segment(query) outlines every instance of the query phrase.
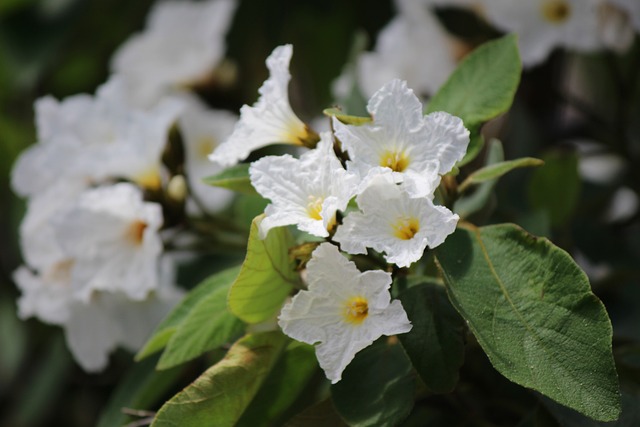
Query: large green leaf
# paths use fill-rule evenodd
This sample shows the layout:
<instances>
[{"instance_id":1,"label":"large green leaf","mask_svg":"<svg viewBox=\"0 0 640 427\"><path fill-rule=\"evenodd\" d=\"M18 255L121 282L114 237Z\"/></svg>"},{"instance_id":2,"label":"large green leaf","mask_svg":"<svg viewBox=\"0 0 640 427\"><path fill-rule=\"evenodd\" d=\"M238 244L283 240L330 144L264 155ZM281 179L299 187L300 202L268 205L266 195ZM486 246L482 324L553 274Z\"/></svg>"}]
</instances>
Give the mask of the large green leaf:
<instances>
[{"instance_id":1,"label":"large green leaf","mask_svg":"<svg viewBox=\"0 0 640 427\"><path fill-rule=\"evenodd\" d=\"M253 195L258 194L251 183L249 175L249 164L239 164L228 168L217 174L203 179L204 182L209 185L224 188L246 194Z\"/></svg>"},{"instance_id":2,"label":"large green leaf","mask_svg":"<svg viewBox=\"0 0 640 427\"><path fill-rule=\"evenodd\" d=\"M276 423L283 413L298 397L309 381L313 373L317 370L318 366L314 347L300 342L292 341L285 349L282 355L272 370L259 391L236 425L238 427L252 427L260 425L281 425Z\"/></svg>"},{"instance_id":3,"label":"large green leaf","mask_svg":"<svg viewBox=\"0 0 640 427\"><path fill-rule=\"evenodd\" d=\"M228 287L238 275L240 267L238 266L223 271L209 277L188 293L186 297L180 302L158 326L152 336L136 356L136 360L141 360L158 351L165 347L180 325L198 303L209 294L221 287L228 289Z\"/></svg>"},{"instance_id":4,"label":"large green leaf","mask_svg":"<svg viewBox=\"0 0 640 427\"><path fill-rule=\"evenodd\" d=\"M581 183L578 171L578 159L575 153L554 152L547 153L543 157L546 166L534 171L529 190L529 200L534 208L548 211L553 226L560 226L568 221L576 207L579 197Z\"/></svg>"},{"instance_id":5,"label":"large green leaf","mask_svg":"<svg viewBox=\"0 0 640 427\"><path fill-rule=\"evenodd\" d=\"M230 310L241 319L249 323L257 323L267 320L276 314L287 296L298 281L298 275L295 271L293 263L289 258L288 251L294 244L293 238L286 227L272 228L264 240L260 239L258 229L264 215L260 215L252 222L246 256L239 275L229 291L228 302Z\"/></svg>"},{"instance_id":6,"label":"large green leaf","mask_svg":"<svg viewBox=\"0 0 640 427\"><path fill-rule=\"evenodd\" d=\"M412 370L412 365L402 347L395 338L390 338L383 342L379 342L359 352L343 373L341 381L331 386L332 399L337 410L350 426L358 427L371 426L396 426L409 414L413 406L415 389L415 375Z\"/></svg>"},{"instance_id":7,"label":"large green leaf","mask_svg":"<svg viewBox=\"0 0 640 427\"><path fill-rule=\"evenodd\" d=\"M285 427L325 427L329 426L334 427L348 427L348 426L336 411L332 401L328 398L312 406L307 408L286 422Z\"/></svg>"},{"instance_id":8,"label":"large green leaf","mask_svg":"<svg viewBox=\"0 0 640 427\"><path fill-rule=\"evenodd\" d=\"M445 111L461 118L468 128L472 127L506 112L510 107L520 80L521 66L517 45L517 39L515 35L508 35L497 40L486 43L475 50L465 58L454 72L427 105L427 112Z\"/></svg>"},{"instance_id":9,"label":"large green leaf","mask_svg":"<svg viewBox=\"0 0 640 427\"><path fill-rule=\"evenodd\" d=\"M244 328L243 322L229 312L227 308L227 295L231 282L227 281L226 283L218 287L198 301L170 338L158 363L158 369L167 369L197 357L206 352L222 345L241 334Z\"/></svg>"},{"instance_id":10,"label":"large green leaf","mask_svg":"<svg viewBox=\"0 0 640 427\"><path fill-rule=\"evenodd\" d=\"M449 301L443 286L429 283L411 287L401 294L399 298L413 326L412 331L398 336L412 363L425 384L432 391L442 393L452 391L458 380L458 371L464 360L464 322Z\"/></svg>"},{"instance_id":11,"label":"large green leaf","mask_svg":"<svg viewBox=\"0 0 640 427\"><path fill-rule=\"evenodd\" d=\"M460 228L436 249L436 256L443 274L452 303L464 318L496 369L511 381L538 391L558 402L597 420L608 421L617 419L620 411L620 399L618 381L612 355L612 328L604 306L592 292L586 276L567 253L556 247L546 239L534 237L515 225L507 224L480 228L471 226Z\"/></svg>"},{"instance_id":12,"label":"large green leaf","mask_svg":"<svg viewBox=\"0 0 640 427\"><path fill-rule=\"evenodd\" d=\"M220 427L233 426L251 401L278 358L287 340L281 332L266 332L245 336L233 345L226 356L219 362L207 370L191 384L164 404L158 412L151 427L204 427L215 426Z\"/></svg>"}]
</instances>

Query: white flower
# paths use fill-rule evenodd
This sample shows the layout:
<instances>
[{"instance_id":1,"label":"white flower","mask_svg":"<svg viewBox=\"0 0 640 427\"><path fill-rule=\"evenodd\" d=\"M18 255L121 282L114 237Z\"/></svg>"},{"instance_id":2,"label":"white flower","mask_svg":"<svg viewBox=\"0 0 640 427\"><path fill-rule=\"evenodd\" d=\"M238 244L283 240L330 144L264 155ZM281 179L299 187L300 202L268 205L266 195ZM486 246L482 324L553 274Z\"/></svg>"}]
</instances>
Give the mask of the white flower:
<instances>
[{"instance_id":1,"label":"white flower","mask_svg":"<svg viewBox=\"0 0 640 427\"><path fill-rule=\"evenodd\" d=\"M626 12L636 31L640 32L640 3L636 0L608 0L608 2L618 7Z\"/></svg>"},{"instance_id":2,"label":"white flower","mask_svg":"<svg viewBox=\"0 0 640 427\"><path fill-rule=\"evenodd\" d=\"M401 267L407 267L412 263L420 259L426 247L434 248L442 243L455 229L459 217L443 206L436 206L427 198L410 198L401 185L396 185L389 172L372 177L367 188L355 198L361 212L352 212L347 215L333 237L334 241L339 242L342 250L352 254L366 253L366 248L370 247L379 252L386 252L385 258L390 263L394 263Z\"/></svg>"},{"instance_id":3,"label":"white flower","mask_svg":"<svg viewBox=\"0 0 640 427\"><path fill-rule=\"evenodd\" d=\"M344 369L351 361L357 352L372 344L379 336L405 333L411 330L412 326L399 300L390 301L389 289L392 279L390 274L382 271L368 271L361 273L354 264L341 255L335 246L324 242L313 253L307 267L308 289L299 292L282 310L278 322L285 334L297 340L310 344L316 344L316 356L327 377L333 383L338 382Z\"/></svg>"},{"instance_id":4,"label":"white flower","mask_svg":"<svg viewBox=\"0 0 640 427\"><path fill-rule=\"evenodd\" d=\"M177 87L195 83L206 78L221 60L225 51L225 36L229 27L236 4L234 0L210 0L201 2L183 1L168 1L158 2L149 15L145 31L130 38L115 54L112 60L112 71L124 79L127 87L134 92L130 97L136 99L140 105L152 106L164 93Z\"/></svg>"},{"instance_id":5,"label":"white flower","mask_svg":"<svg viewBox=\"0 0 640 427\"><path fill-rule=\"evenodd\" d=\"M251 151L273 144L282 143L301 145L308 142L312 143L317 140L317 135L296 116L290 105L288 95L288 84L291 76L288 70L293 48L290 44L276 47L266 61L270 76L259 89L260 97L253 106L244 105L241 109L240 118L234 129L233 134L216 149L210 156L210 160L226 167L231 166L248 157Z\"/></svg>"},{"instance_id":6,"label":"white flower","mask_svg":"<svg viewBox=\"0 0 640 427\"><path fill-rule=\"evenodd\" d=\"M12 171L12 184L15 191L22 196L32 196L43 191L59 182L82 183L85 187L111 179L123 178L131 180L147 188L158 188L161 184L161 155L166 143L168 131L182 107L179 103L169 101L148 112L138 111L99 96L76 95L59 102L51 97L40 98L36 103L36 114L39 142L28 149L19 157Z\"/></svg>"},{"instance_id":7,"label":"white flower","mask_svg":"<svg viewBox=\"0 0 640 427\"><path fill-rule=\"evenodd\" d=\"M408 85L421 95L433 95L446 80L454 69L456 62L454 49L451 39L431 11L424 5L414 0L404 1L396 1L400 13L379 33L374 51L363 54L359 59L357 67L357 77L363 94L368 97L384 84L394 78L399 78L407 81Z\"/></svg>"},{"instance_id":8,"label":"white flower","mask_svg":"<svg viewBox=\"0 0 640 427\"><path fill-rule=\"evenodd\" d=\"M461 119L444 112L436 112L423 116L421 103L404 81L392 80L376 92L369 101L367 109L373 117L373 122L358 126L345 125L337 120L333 121L336 135L352 159L347 164L349 170L354 170L362 177L381 168L389 168L397 182L404 181L407 189L413 197L431 197L440 181L440 176L450 171L453 167L465 154L469 141L469 132L464 126Z\"/></svg>"},{"instance_id":9,"label":"white flower","mask_svg":"<svg viewBox=\"0 0 640 427\"><path fill-rule=\"evenodd\" d=\"M601 0L599 7L599 15L600 33L603 45L607 48L614 50L619 53L624 53L630 48L634 41L635 37L634 25L632 13L632 9L628 8L623 4L605 0ZM640 2L635 2L637 3L635 14L640 13Z\"/></svg>"},{"instance_id":10,"label":"white flower","mask_svg":"<svg viewBox=\"0 0 640 427\"><path fill-rule=\"evenodd\" d=\"M142 192L136 187L127 183L120 183L112 186L93 189L84 193L64 212L55 221L56 239L67 257L75 260L71 273L74 291L78 297L87 302L95 291L120 291L132 299L141 300L146 298L149 292L158 287L158 258L162 250L162 243L158 234L158 230L162 223L162 211L159 205L142 201Z\"/></svg>"},{"instance_id":11,"label":"white flower","mask_svg":"<svg viewBox=\"0 0 640 427\"><path fill-rule=\"evenodd\" d=\"M64 325L67 344L75 359L85 371L92 372L102 371L107 365L109 354L119 346L134 352L139 350L154 329L181 297L181 293L175 288L161 288L141 301L132 300L122 293L100 292L95 293L89 302L78 302L72 305L70 317Z\"/></svg>"},{"instance_id":12,"label":"white flower","mask_svg":"<svg viewBox=\"0 0 640 427\"><path fill-rule=\"evenodd\" d=\"M602 44L600 37L598 25L598 0L534 0L524 1L502 0L484 0L484 10L488 21L500 29L518 34L521 57L524 66L532 66L543 62L555 47L564 47L568 49L580 51L593 51L601 48Z\"/></svg>"},{"instance_id":13,"label":"white flower","mask_svg":"<svg viewBox=\"0 0 640 427\"><path fill-rule=\"evenodd\" d=\"M336 210L345 210L351 197L355 194L357 187L357 176L346 172L335 155L330 133L321 133L321 139L316 148L304 154L298 159L289 155L264 157L251 164L249 172L253 186L261 195L272 202L265 210L266 216L260 225L260 234L263 239L272 227L296 224L299 229L320 237L326 237L335 223Z\"/></svg>"},{"instance_id":14,"label":"white flower","mask_svg":"<svg viewBox=\"0 0 640 427\"><path fill-rule=\"evenodd\" d=\"M179 127L183 138L185 153L185 169L192 195L210 212L219 212L229 205L233 197L233 192L222 188L213 187L202 182L203 178L213 175L222 171L221 167L209 161L208 156L220 142L230 135L237 120L236 116L228 111L218 110L209 110L196 100L192 98L179 118Z\"/></svg>"},{"instance_id":15,"label":"white flower","mask_svg":"<svg viewBox=\"0 0 640 427\"><path fill-rule=\"evenodd\" d=\"M26 266L22 266L15 271L13 275L14 281L22 293L18 301L18 313L21 318L36 317L47 323L58 324L63 324L69 320L73 301L73 295L71 283L71 270L74 260L68 259L56 263L43 270L42 274L35 273Z\"/></svg>"}]
</instances>

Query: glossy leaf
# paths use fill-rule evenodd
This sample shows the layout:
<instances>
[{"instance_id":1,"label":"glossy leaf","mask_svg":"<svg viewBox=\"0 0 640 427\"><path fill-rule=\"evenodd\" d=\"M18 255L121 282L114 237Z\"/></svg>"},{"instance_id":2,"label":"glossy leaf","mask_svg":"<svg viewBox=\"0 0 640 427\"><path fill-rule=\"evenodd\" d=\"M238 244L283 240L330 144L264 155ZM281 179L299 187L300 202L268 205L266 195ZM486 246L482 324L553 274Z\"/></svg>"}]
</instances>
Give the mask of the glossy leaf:
<instances>
[{"instance_id":1,"label":"glossy leaf","mask_svg":"<svg viewBox=\"0 0 640 427\"><path fill-rule=\"evenodd\" d=\"M206 184L224 188L246 194L253 195L258 194L251 183L249 175L249 164L242 163L226 169L215 175L202 179Z\"/></svg>"},{"instance_id":2,"label":"glossy leaf","mask_svg":"<svg viewBox=\"0 0 640 427\"><path fill-rule=\"evenodd\" d=\"M267 320L275 315L298 280L298 275L294 270L293 262L289 258L288 249L294 245L293 238L286 227L272 228L264 240L259 239L258 226L264 216L260 215L252 222L246 257L242 265L240 273L229 291L228 302L231 312L241 319L248 323L257 323Z\"/></svg>"},{"instance_id":3,"label":"glossy leaf","mask_svg":"<svg viewBox=\"0 0 640 427\"><path fill-rule=\"evenodd\" d=\"M289 420L285 425L285 427L325 427L329 426L334 427L348 427L348 423L347 425L337 412L331 400L332 399L326 399L306 409Z\"/></svg>"},{"instance_id":4,"label":"glossy leaf","mask_svg":"<svg viewBox=\"0 0 640 427\"><path fill-rule=\"evenodd\" d=\"M401 294L399 298L413 326L410 332L398 336L413 365L425 384L431 391L441 393L452 391L458 380L458 371L464 360L464 322L448 300L444 286L427 283L409 288Z\"/></svg>"},{"instance_id":5,"label":"glossy leaf","mask_svg":"<svg viewBox=\"0 0 640 427\"><path fill-rule=\"evenodd\" d=\"M351 426L397 426L410 412L413 406L415 389L415 376L412 371L412 365L400 344L393 338L383 338L384 342L379 342L359 352L343 373L342 380L331 386L331 393L335 407L342 417Z\"/></svg>"},{"instance_id":6,"label":"glossy leaf","mask_svg":"<svg viewBox=\"0 0 640 427\"><path fill-rule=\"evenodd\" d=\"M533 389L592 418L603 421L616 420L620 411L620 399L618 382L612 355L612 328L604 306L591 291L588 279L568 254L543 238L538 238L511 224L479 228L471 226L460 228L436 249L436 256L445 279L451 301L466 321L495 368L513 382Z\"/></svg>"},{"instance_id":7,"label":"glossy leaf","mask_svg":"<svg viewBox=\"0 0 640 427\"><path fill-rule=\"evenodd\" d=\"M203 297L191 310L181 323L169 340L163 353L158 363L158 369L166 369L195 358L207 351L223 345L241 334L244 329L244 323L227 310L227 295L231 283L227 281Z\"/></svg>"},{"instance_id":8,"label":"glossy leaf","mask_svg":"<svg viewBox=\"0 0 640 427\"><path fill-rule=\"evenodd\" d=\"M189 292L181 301L158 326L152 336L136 356L136 360L141 360L158 351L164 348L167 344L180 325L190 313L193 308L204 298L209 294L221 287L228 287L237 276L240 270L239 266L220 272L209 277Z\"/></svg>"},{"instance_id":9,"label":"glossy leaf","mask_svg":"<svg viewBox=\"0 0 640 427\"><path fill-rule=\"evenodd\" d=\"M501 162L486 166L474 172L466 178L459 187L459 191L463 192L472 185L476 185L487 181L496 179L517 168L532 167L542 166L545 163L539 159L528 157L513 160Z\"/></svg>"},{"instance_id":10,"label":"glossy leaf","mask_svg":"<svg viewBox=\"0 0 640 427\"><path fill-rule=\"evenodd\" d=\"M214 425L218 427L233 426L240 417L253 398L276 361L288 339L279 332L266 332L245 336L233 345L226 356L219 362L207 370L191 384L164 404L158 412L151 427L202 427Z\"/></svg>"},{"instance_id":11,"label":"glossy leaf","mask_svg":"<svg viewBox=\"0 0 640 427\"><path fill-rule=\"evenodd\" d=\"M517 44L517 39L515 35L508 35L497 40L486 43L476 49L463 60L454 72L427 105L427 112L445 111L461 118L468 128L472 127L495 117L507 111L511 105L520 80L521 66Z\"/></svg>"}]
</instances>

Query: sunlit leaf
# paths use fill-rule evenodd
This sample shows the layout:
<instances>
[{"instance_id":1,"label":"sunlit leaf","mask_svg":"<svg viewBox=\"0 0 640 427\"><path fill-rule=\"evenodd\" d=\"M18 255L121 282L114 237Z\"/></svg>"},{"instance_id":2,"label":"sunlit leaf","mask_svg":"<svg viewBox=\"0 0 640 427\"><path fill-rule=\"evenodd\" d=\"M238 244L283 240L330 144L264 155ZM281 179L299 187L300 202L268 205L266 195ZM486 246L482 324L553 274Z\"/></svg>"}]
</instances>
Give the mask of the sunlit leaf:
<instances>
[{"instance_id":1,"label":"sunlit leaf","mask_svg":"<svg viewBox=\"0 0 640 427\"><path fill-rule=\"evenodd\" d=\"M495 117L507 111L511 105L520 80L521 66L517 44L517 39L515 35L508 35L497 40L486 43L476 49L464 59L445 83L430 101L427 107L427 112L444 111L462 118L466 127L470 128Z\"/></svg>"},{"instance_id":2,"label":"sunlit leaf","mask_svg":"<svg viewBox=\"0 0 640 427\"><path fill-rule=\"evenodd\" d=\"M330 117L335 117L341 122L345 124L358 126L372 121L372 117L365 117L348 115L344 113L340 110L336 108L328 108L322 111L324 115Z\"/></svg>"},{"instance_id":3,"label":"sunlit leaf","mask_svg":"<svg viewBox=\"0 0 640 427\"><path fill-rule=\"evenodd\" d=\"M253 195L258 194L251 183L249 175L249 164L242 163L226 169L215 175L209 177L203 178L203 182L209 185L224 188L246 194Z\"/></svg>"},{"instance_id":4,"label":"sunlit leaf","mask_svg":"<svg viewBox=\"0 0 640 427\"><path fill-rule=\"evenodd\" d=\"M232 346L226 356L219 362L207 370L191 384L164 404L158 412L151 427L197 427L214 426L218 427L233 426L251 401L272 368L287 341L286 337L281 332L266 332L245 336Z\"/></svg>"},{"instance_id":5,"label":"sunlit leaf","mask_svg":"<svg viewBox=\"0 0 640 427\"><path fill-rule=\"evenodd\" d=\"M618 381L612 355L612 327L604 306L591 291L588 279L568 254L545 239L532 236L515 225L506 224L479 228L469 226L459 229L437 248L436 254L453 304L466 321L495 368L513 382L533 389L592 418L603 421L616 420L620 411L620 399Z\"/></svg>"},{"instance_id":6,"label":"sunlit leaf","mask_svg":"<svg viewBox=\"0 0 640 427\"><path fill-rule=\"evenodd\" d=\"M265 239L261 240L259 236L258 227L265 215L259 215L252 223L246 257L237 278L229 291L228 302L231 312L247 323L258 323L266 320L274 316L299 279L288 253L289 248L294 245L293 238L286 227L280 227L271 229Z\"/></svg>"},{"instance_id":7,"label":"sunlit leaf","mask_svg":"<svg viewBox=\"0 0 640 427\"><path fill-rule=\"evenodd\" d=\"M169 340L163 353L158 363L158 369L166 369L185 362L199 356L206 351L211 350L224 344L241 334L245 324L227 310L227 295L231 282L226 282L201 298L191 310L177 328Z\"/></svg>"},{"instance_id":8,"label":"sunlit leaf","mask_svg":"<svg viewBox=\"0 0 640 427\"><path fill-rule=\"evenodd\" d=\"M238 266L226 270L211 276L205 280L187 294L183 299L158 326L152 336L136 356L136 360L141 360L158 351L164 348L185 318L189 315L192 309L204 298L217 289L222 287L228 290L228 287L238 275L240 267Z\"/></svg>"}]
</instances>

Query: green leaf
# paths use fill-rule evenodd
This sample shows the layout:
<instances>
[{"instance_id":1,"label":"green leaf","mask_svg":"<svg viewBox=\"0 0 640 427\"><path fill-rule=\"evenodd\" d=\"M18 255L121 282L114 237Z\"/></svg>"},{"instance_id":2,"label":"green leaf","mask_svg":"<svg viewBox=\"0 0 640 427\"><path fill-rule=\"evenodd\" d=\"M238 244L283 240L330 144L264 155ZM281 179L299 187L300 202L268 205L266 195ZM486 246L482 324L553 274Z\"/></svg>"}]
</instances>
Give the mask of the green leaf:
<instances>
[{"instance_id":1,"label":"green leaf","mask_svg":"<svg viewBox=\"0 0 640 427\"><path fill-rule=\"evenodd\" d=\"M454 202L454 212L458 214L462 218L468 218L470 215L482 210L486 206L493 194L493 189L498 179L493 179L484 182L477 187L473 193L464 195ZM490 165L504 161L504 153L502 145L498 139L493 139L489 142L486 156L485 165Z\"/></svg>"},{"instance_id":2,"label":"green leaf","mask_svg":"<svg viewBox=\"0 0 640 427\"><path fill-rule=\"evenodd\" d=\"M486 166L474 172L466 178L459 187L459 192L461 193L465 191L468 187L488 181L496 179L513 170L518 168L542 166L545 163L539 159L528 157L513 160L500 162L498 163Z\"/></svg>"},{"instance_id":3,"label":"green leaf","mask_svg":"<svg viewBox=\"0 0 640 427\"><path fill-rule=\"evenodd\" d=\"M293 262L289 258L288 251L294 244L294 240L286 227L279 227L271 229L265 239L261 240L259 236L258 227L265 215L260 215L252 222L247 250L247 255L242 265L240 273L229 291L228 304L231 312L247 323L259 323L273 317L291 291L294 285L298 283L298 275L295 271Z\"/></svg>"},{"instance_id":4,"label":"green leaf","mask_svg":"<svg viewBox=\"0 0 640 427\"><path fill-rule=\"evenodd\" d=\"M119 381L118 386L103 410L96 427L109 427L122 426L131 421L129 416L122 412L122 408L143 409L154 407L176 383L181 373L181 369L174 369L161 372L155 372L156 358L151 358L134 365L124 377Z\"/></svg>"},{"instance_id":5,"label":"green leaf","mask_svg":"<svg viewBox=\"0 0 640 427\"><path fill-rule=\"evenodd\" d=\"M231 282L226 280L225 283L217 287L211 292L198 301L181 323L169 340L157 366L158 369L166 369L180 364L197 357L206 352L222 345L241 334L244 329L244 323L227 310L227 296Z\"/></svg>"},{"instance_id":6,"label":"green leaf","mask_svg":"<svg viewBox=\"0 0 640 427\"><path fill-rule=\"evenodd\" d=\"M612 355L612 328L604 306L591 291L588 279L568 254L543 238L538 238L511 224L478 228L460 228L436 249L436 256L444 277L452 303L464 318L493 365L501 373L513 382L533 389L592 418L603 421L616 420L620 411L620 399L618 382Z\"/></svg>"},{"instance_id":7,"label":"green leaf","mask_svg":"<svg viewBox=\"0 0 640 427\"><path fill-rule=\"evenodd\" d=\"M534 209L541 209L549 212L552 225L561 226L569 220L575 209L579 198L581 181L578 172L578 159L575 153L550 152L542 157L545 163L544 167L534 171L529 189L529 200Z\"/></svg>"},{"instance_id":8,"label":"green leaf","mask_svg":"<svg viewBox=\"0 0 640 427\"><path fill-rule=\"evenodd\" d=\"M300 342L293 341L287 347L267 378L259 391L236 425L238 427L252 427L260 425L281 425L280 423L276 423L283 413L299 396L309 381L312 375L318 368L314 347Z\"/></svg>"},{"instance_id":9,"label":"green leaf","mask_svg":"<svg viewBox=\"0 0 640 427\"><path fill-rule=\"evenodd\" d=\"M164 348L167 344L180 325L187 317L193 308L205 297L220 287L228 288L228 285L237 277L240 270L240 265L223 271L211 276L205 280L188 293L181 301L158 326L152 336L136 356L136 360L139 361Z\"/></svg>"},{"instance_id":10,"label":"green leaf","mask_svg":"<svg viewBox=\"0 0 640 427\"><path fill-rule=\"evenodd\" d=\"M325 427L329 426L334 427L348 427L348 423L347 425L337 412L331 399L326 399L306 409L289 420L285 425L285 427Z\"/></svg>"},{"instance_id":11,"label":"green leaf","mask_svg":"<svg viewBox=\"0 0 640 427\"><path fill-rule=\"evenodd\" d=\"M254 195L258 194L251 183L249 175L249 164L242 163L226 169L215 175L208 177L202 179L208 185L220 187L239 192L245 194Z\"/></svg>"},{"instance_id":12,"label":"green leaf","mask_svg":"<svg viewBox=\"0 0 640 427\"><path fill-rule=\"evenodd\" d=\"M324 115L330 117L335 117L341 122L345 124L358 126L372 121L372 117L367 117L353 116L345 114L338 108L328 108L322 111Z\"/></svg>"},{"instance_id":13,"label":"green leaf","mask_svg":"<svg viewBox=\"0 0 640 427\"><path fill-rule=\"evenodd\" d=\"M335 407L342 417L351 426L361 427L366 426L397 426L410 412L414 404L415 382L415 376L412 371L412 366L403 349L397 342L395 338L382 338L387 342L379 342L359 352L343 373L342 380L331 386L331 393Z\"/></svg>"},{"instance_id":14,"label":"green leaf","mask_svg":"<svg viewBox=\"0 0 640 427\"><path fill-rule=\"evenodd\" d=\"M151 427L201 427L214 425L218 427L233 426L240 417L253 398L276 361L288 339L281 332L265 332L243 337L231 347L225 358L207 370L191 384L164 404L158 412Z\"/></svg>"},{"instance_id":15,"label":"green leaf","mask_svg":"<svg viewBox=\"0 0 640 427\"><path fill-rule=\"evenodd\" d=\"M497 40L486 43L475 50L465 58L428 104L426 112L444 111L459 117L464 121L466 127L470 128L495 117L507 111L511 105L520 80L521 66L517 44L517 39L515 35L508 35Z\"/></svg>"},{"instance_id":16,"label":"green leaf","mask_svg":"<svg viewBox=\"0 0 640 427\"><path fill-rule=\"evenodd\" d=\"M480 153L485 144L485 140L480 131L479 126L475 129L470 129L470 141L468 146L467 151L464 156L460 161L456 163L456 167L460 168L474 160Z\"/></svg>"},{"instance_id":17,"label":"green leaf","mask_svg":"<svg viewBox=\"0 0 640 427\"><path fill-rule=\"evenodd\" d=\"M413 326L410 332L398 336L406 352L424 383L431 391L439 393L449 392L453 390L458 380L458 370L462 365L464 357L464 322L448 300L444 286L427 283L412 287L401 294L399 298Z\"/></svg>"}]
</instances>

